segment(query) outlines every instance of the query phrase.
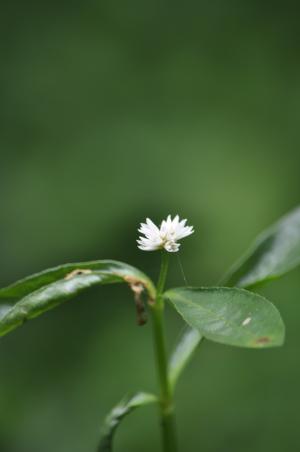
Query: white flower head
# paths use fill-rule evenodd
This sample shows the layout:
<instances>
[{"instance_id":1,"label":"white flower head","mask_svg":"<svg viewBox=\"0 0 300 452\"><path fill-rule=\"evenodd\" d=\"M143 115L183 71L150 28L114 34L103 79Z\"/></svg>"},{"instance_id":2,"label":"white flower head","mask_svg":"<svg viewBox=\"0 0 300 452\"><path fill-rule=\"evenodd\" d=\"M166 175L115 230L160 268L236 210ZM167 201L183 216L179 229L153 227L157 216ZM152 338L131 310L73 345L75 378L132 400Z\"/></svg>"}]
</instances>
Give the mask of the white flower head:
<instances>
[{"instance_id":1,"label":"white flower head","mask_svg":"<svg viewBox=\"0 0 300 452\"><path fill-rule=\"evenodd\" d=\"M192 226L186 226L186 219L180 221L179 217L177 214L172 221L171 215L169 215L166 220L163 220L159 228L148 218L146 219L146 223L141 223L140 227L138 231L145 236L140 236L137 241L139 249L146 251L152 251L165 248L164 249L169 252L178 252L180 245L178 241L185 237L191 235L194 231Z\"/></svg>"}]
</instances>

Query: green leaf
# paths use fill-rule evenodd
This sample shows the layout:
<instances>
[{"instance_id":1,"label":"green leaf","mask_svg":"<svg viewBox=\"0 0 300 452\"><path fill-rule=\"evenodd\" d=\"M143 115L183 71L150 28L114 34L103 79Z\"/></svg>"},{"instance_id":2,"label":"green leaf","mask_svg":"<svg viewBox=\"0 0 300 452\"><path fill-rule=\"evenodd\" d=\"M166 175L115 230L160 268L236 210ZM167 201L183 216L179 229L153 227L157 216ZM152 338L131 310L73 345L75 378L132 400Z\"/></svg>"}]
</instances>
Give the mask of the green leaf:
<instances>
[{"instance_id":1,"label":"green leaf","mask_svg":"<svg viewBox=\"0 0 300 452\"><path fill-rule=\"evenodd\" d=\"M168 290L164 295L173 305L178 312L191 327L195 328L206 338L213 341L230 345L254 348L259 348L277 346L282 345L284 341L284 325L279 313L273 304L261 296L243 289L233 288L217 288L180 288Z\"/></svg>"},{"instance_id":2,"label":"green leaf","mask_svg":"<svg viewBox=\"0 0 300 452\"><path fill-rule=\"evenodd\" d=\"M134 292L137 303L141 292L145 289L151 299L155 297L155 289L150 279L144 274L137 269L121 262L105 260L106 261L96 261L81 263L67 264L50 269L23 279L7 287L0 290L0 313L0 336L4 335L29 319L33 318L69 299L86 289L95 285L127 282Z\"/></svg>"},{"instance_id":3,"label":"green leaf","mask_svg":"<svg viewBox=\"0 0 300 452\"><path fill-rule=\"evenodd\" d=\"M190 360L193 354L203 338L197 329L186 328L179 340L171 356L169 364L169 369L168 376L170 384L172 391L174 390L178 379L180 375Z\"/></svg>"},{"instance_id":4,"label":"green leaf","mask_svg":"<svg viewBox=\"0 0 300 452\"><path fill-rule=\"evenodd\" d=\"M278 222L269 228L258 237L250 248L242 258L235 264L222 281L222 285L237 286L246 288L252 287L260 283L277 278L291 270L300 264L300 207L294 210L285 216Z\"/></svg>"},{"instance_id":5,"label":"green leaf","mask_svg":"<svg viewBox=\"0 0 300 452\"><path fill-rule=\"evenodd\" d=\"M135 409L139 407L158 402L157 396L147 393L141 392L128 399L122 400L119 404L115 406L105 419L104 424L102 428L101 440L99 445L98 452L112 452L112 443L114 434L116 429L123 418L130 413Z\"/></svg>"},{"instance_id":6,"label":"green leaf","mask_svg":"<svg viewBox=\"0 0 300 452\"><path fill-rule=\"evenodd\" d=\"M143 273L137 269L125 263L111 260L98 260L85 262L64 264L32 275L18 281L4 288L0 289L0 298L20 298L42 287L50 284L58 280L70 277L71 280L72 272L76 277L76 275L92 272L100 272L107 277L103 283L123 282L126 278L139 281L146 287L150 295L154 296L153 293L154 289L151 280Z\"/></svg>"}]
</instances>

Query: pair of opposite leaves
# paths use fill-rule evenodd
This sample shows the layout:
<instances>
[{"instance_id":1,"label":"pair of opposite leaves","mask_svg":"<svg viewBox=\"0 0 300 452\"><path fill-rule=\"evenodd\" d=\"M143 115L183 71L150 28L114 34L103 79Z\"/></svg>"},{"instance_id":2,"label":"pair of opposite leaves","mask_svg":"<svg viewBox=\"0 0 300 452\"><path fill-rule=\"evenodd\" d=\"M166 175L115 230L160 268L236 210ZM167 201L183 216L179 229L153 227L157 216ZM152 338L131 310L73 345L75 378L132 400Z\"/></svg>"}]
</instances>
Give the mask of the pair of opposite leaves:
<instances>
[{"instance_id":1,"label":"pair of opposite leaves","mask_svg":"<svg viewBox=\"0 0 300 452\"><path fill-rule=\"evenodd\" d=\"M259 236L247 253L238 261L221 282L228 287L198 288L177 288L168 290L164 295L188 324L208 339L225 344L258 348L282 345L284 338L284 325L278 311L268 300L249 290L261 283L278 277L300 264L300 208L297 208ZM4 335L21 325L27 320L35 317L69 299L87 288L95 285L126 282L133 288L143 287L150 298L155 298L155 288L151 280L144 273L125 263L108 260L62 265L28 277L0 290L0 336Z\"/></svg>"},{"instance_id":2,"label":"pair of opposite leaves","mask_svg":"<svg viewBox=\"0 0 300 452\"><path fill-rule=\"evenodd\" d=\"M168 290L163 296L171 303L191 328L184 332L171 356L168 368L168 377L173 392L179 376L203 337L226 344L250 347L267 347L281 345L284 339L284 325L278 311L268 300L248 290L263 282L276 278L300 264L300 207L289 214L262 234L248 251L227 274L221 283L229 287L203 288L180 288ZM154 299L156 290L150 279L140 271L124 263L112 261L95 261L91 262L63 265L26 278L0 290L0 335L5 335L29 319L37 316L93 285L123 282L127 282L138 296L140 290L145 289L150 299ZM114 434L117 427L123 418L136 408L158 402L157 397L152 394L140 392L129 398L122 400L106 417L102 430L98 452L111 452Z\"/></svg>"}]
</instances>

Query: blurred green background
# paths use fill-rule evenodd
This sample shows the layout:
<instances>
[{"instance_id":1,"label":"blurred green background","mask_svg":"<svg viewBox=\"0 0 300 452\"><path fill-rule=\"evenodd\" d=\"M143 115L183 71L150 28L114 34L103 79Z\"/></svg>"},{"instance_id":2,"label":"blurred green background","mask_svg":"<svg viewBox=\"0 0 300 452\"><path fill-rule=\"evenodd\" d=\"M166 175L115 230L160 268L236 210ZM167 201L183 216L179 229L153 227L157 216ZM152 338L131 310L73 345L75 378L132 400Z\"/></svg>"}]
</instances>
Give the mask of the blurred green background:
<instances>
[{"instance_id":1,"label":"blurred green background","mask_svg":"<svg viewBox=\"0 0 300 452\"><path fill-rule=\"evenodd\" d=\"M0 233L1 285L50 266L73 261L108 258L126 261L157 277L158 253L143 253L136 248L137 224L149 215L156 222L170 213L186 217L197 232L184 242L180 256L190 285L214 284L258 232L299 203L300 186L299 119L300 107L299 10L286 4L238 1L163 2L115 1L51 1L6 2L1 11L1 61L0 82L1 150L0 183L1 210ZM101 422L108 410L128 391L156 389L150 325L140 328L135 325L135 313L131 295L125 286L97 288L27 324L0 340L0 452L93 452L98 441ZM299 269L262 290L280 308L288 330L284 348L256 352L205 342L181 379L176 396L181 451L226 452L278 452L300 450L298 409L299 403L300 282ZM116 452L159 451L159 431L155 408L144 408L124 420L116 439ZM168 309L168 337L170 348L184 325L175 313ZM169 284L183 285L176 257L171 264Z\"/></svg>"}]
</instances>

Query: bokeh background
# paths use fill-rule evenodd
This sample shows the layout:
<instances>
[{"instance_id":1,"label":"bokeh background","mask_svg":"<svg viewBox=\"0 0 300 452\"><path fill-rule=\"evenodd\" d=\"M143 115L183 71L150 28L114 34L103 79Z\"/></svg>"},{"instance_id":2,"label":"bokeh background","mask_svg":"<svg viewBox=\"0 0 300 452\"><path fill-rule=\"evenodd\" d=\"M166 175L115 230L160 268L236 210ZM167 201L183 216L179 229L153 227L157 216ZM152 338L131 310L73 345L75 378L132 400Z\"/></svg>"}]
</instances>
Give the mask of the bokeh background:
<instances>
[{"instance_id":1,"label":"bokeh background","mask_svg":"<svg viewBox=\"0 0 300 452\"><path fill-rule=\"evenodd\" d=\"M187 217L197 232L184 242L180 256L189 284L214 284L261 230L299 203L300 188L299 117L300 112L299 13L294 2L265 4L259 1L140 2L136 0L70 2L53 0L35 1L3 3L1 10L1 40L0 103L1 128L0 199L1 203L0 238L1 286L50 266L73 261L108 258L126 261L157 277L159 255L139 251L136 246L137 226L148 215L156 221L170 213ZM18 329L0 340L0 452L94 452L103 416L123 395L137 389L156 390L150 326L137 327L131 294L125 286L94 289ZM262 289L280 309L288 329L284 348L256 352L205 342L180 380L176 397L181 450L192 452L278 452L299 450L300 310L300 269ZM159 432L155 408L144 408L125 419L115 439L116 452L159 451ZM184 325L168 308L168 340L170 348ZM169 284L184 285L176 257L171 264Z\"/></svg>"}]
</instances>

